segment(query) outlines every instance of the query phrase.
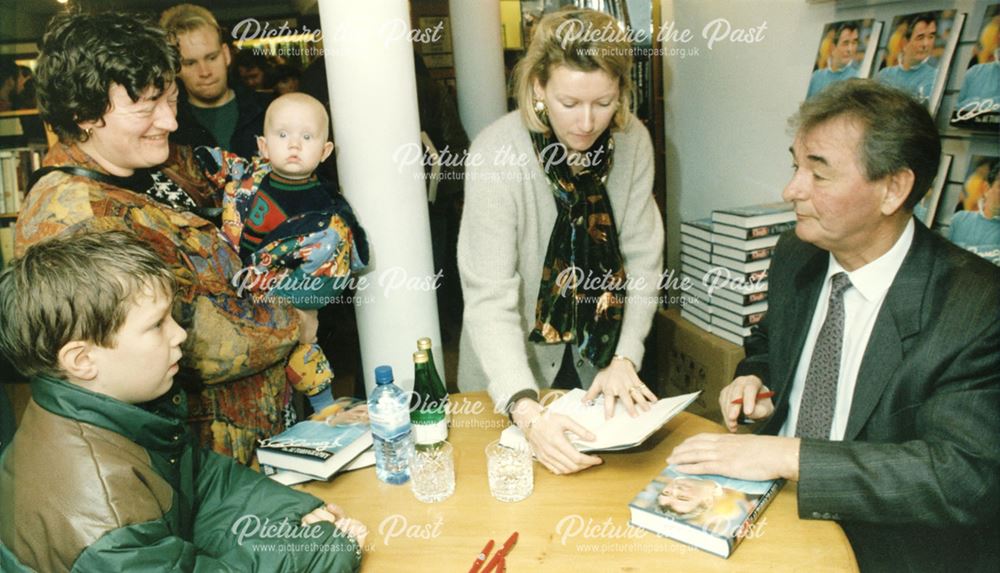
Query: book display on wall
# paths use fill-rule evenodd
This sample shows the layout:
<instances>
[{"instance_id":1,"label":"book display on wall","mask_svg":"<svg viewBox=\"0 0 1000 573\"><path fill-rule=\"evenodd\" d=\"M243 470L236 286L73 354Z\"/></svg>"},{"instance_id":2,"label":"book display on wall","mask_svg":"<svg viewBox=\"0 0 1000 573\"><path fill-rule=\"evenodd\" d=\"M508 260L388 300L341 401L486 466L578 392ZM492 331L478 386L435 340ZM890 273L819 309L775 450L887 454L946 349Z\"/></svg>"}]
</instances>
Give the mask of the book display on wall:
<instances>
[{"instance_id":1,"label":"book display on wall","mask_svg":"<svg viewBox=\"0 0 1000 573\"><path fill-rule=\"evenodd\" d=\"M937 113L946 86L951 61L960 38L966 14L951 10L940 10L899 15L894 18L888 32L887 46L876 79L905 91L926 105L932 116Z\"/></svg>"},{"instance_id":2,"label":"book display on wall","mask_svg":"<svg viewBox=\"0 0 1000 573\"><path fill-rule=\"evenodd\" d=\"M977 40L968 63L951 119L952 126L991 131L995 133L1000 130L1000 4L994 4L986 8L982 24L976 36Z\"/></svg>"},{"instance_id":3,"label":"book display on wall","mask_svg":"<svg viewBox=\"0 0 1000 573\"><path fill-rule=\"evenodd\" d=\"M917 205L914 209L914 213L928 228L932 228L934 223L940 201L944 188L947 183L948 177L953 159L952 155L942 154L937 175L934 180L934 185Z\"/></svg>"},{"instance_id":4,"label":"book display on wall","mask_svg":"<svg viewBox=\"0 0 1000 573\"><path fill-rule=\"evenodd\" d=\"M987 179L991 170L1000 162L1000 158L996 155L972 155L960 184L950 186L940 202L935 219L935 227L947 228L951 224L951 220L955 213L963 211L974 211L980 208L980 200L984 198L989 187Z\"/></svg>"},{"instance_id":5,"label":"book display on wall","mask_svg":"<svg viewBox=\"0 0 1000 573\"><path fill-rule=\"evenodd\" d=\"M965 178L960 186L952 186L943 201L936 219L944 235L955 244L1000 266L1000 157L993 155L975 155L971 157Z\"/></svg>"},{"instance_id":6,"label":"book display on wall","mask_svg":"<svg viewBox=\"0 0 1000 573\"><path fill-rule=\"evenodd\" d=\"M852 78L869 78L874 63L883 23L872 19L861 20L845 20L826 24L823 29L806 98L811 98L833 83Z\"/></svg>"}]
</instances>

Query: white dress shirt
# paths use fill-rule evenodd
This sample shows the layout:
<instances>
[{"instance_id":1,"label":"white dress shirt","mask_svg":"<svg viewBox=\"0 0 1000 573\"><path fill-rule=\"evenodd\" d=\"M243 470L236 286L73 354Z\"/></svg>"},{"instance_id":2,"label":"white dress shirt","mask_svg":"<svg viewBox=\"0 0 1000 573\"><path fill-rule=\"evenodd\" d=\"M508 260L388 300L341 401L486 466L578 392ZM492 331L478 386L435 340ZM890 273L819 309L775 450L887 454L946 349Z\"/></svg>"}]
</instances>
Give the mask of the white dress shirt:
<instances>
[{"instance_id":1,"label":"white dress shirt","mask_svg":"<svg viewBox=\"0 0 1000 573\"><path fill-rule=\"evenodd\" d=\"M829 438L836 441L842 440L847 426L857 377L868 342L885 297L913 241L915 225L912 217L904 231L891 249L877 259L851 272L847 272L830 254L828 268L793 380L789 396L789 413L778 435L791 437L795 435L795 430L806 377L815 345L822 325L826 317L832 282L831 277L839 272L845 272L852 283L844 293L845 323L833 421Z\"/></svg>"}]
</instances>

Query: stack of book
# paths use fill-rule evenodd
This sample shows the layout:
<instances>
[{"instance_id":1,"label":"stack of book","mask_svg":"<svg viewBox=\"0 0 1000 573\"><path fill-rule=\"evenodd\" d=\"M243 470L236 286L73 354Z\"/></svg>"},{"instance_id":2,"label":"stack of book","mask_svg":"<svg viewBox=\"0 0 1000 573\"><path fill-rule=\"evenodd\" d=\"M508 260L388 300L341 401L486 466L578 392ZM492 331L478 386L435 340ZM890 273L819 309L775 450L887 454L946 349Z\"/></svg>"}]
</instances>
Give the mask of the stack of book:
<instances>
[{"instance_id":1,"label":"stack of book","mask_svg":"<svg viewBox=\"0 0 1000 573\"><path fill-rule=\"evenodd\" d=\"M373 439L368 423L346 423L334 425L319 421L302 421L270 439L262 440L257 449L256 453L262 472L273 480L289 485L315 480L326 481L339 472L374 465Z\"/></svg>"},{"instance_id":2,"label":"stack of book","mask_svg":"<svg viewBox=\"0 0 1000 573\"><path fill-rule=\"evenodd\" d=\"M691 286L685 294L680 315L704 330L736 344L743 345L753 326L762 320L767 309L767 275L774 247L782 233L795 227L795 216L792 205L785 203L773 203L732 209L714 211L712 217L681 224L681 274Z\"/></svg>"}]
</instances>

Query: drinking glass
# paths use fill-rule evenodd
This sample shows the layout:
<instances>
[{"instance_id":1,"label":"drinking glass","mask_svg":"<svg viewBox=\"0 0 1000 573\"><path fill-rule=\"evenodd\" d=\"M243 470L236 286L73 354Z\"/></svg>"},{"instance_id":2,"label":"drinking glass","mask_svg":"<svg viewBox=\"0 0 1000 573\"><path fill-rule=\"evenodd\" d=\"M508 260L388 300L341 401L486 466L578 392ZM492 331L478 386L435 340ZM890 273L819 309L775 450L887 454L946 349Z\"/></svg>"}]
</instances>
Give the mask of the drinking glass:
<instances>
[{"instance_id":1,"label":"drinking glass","mask_svg":"<svg viewBox=\"0 0 1000 573\"><path fill-rule=\"evenodd\" d=\"M509 447L502 445L498 440L489 444L486 449L489 485L492 494L497 500L505 502L515 502L520 501L530 496L533 491L533 463L531 450L527 443L520 447Z\"/></svg>"}]
</instances>

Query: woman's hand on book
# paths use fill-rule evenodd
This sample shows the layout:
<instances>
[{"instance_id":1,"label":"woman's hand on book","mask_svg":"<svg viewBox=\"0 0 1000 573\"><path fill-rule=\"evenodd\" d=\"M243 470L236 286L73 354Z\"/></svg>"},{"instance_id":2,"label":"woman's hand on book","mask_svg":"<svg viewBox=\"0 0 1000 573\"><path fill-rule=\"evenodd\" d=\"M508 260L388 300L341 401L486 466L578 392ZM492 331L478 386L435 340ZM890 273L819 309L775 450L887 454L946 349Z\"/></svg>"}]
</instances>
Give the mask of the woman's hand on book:
<instances>
[{"instance_id":1,"label":"woman's hand on book","mask_svg":"<svg viewBox=\"0 0 1000 573\"><path fill-rule=\"evenodd\" d=\"M595 376L593 383L584 397L584 401L592 401L603 393L604 401L605 419L610 419L614 414L616 400L621 400L628 414L633 417L638 416L637 408L643 412L648 411L652 403L657 401L656 396L640 379L631 360L617 357Z\"/></svg>"},{"instance_id":2,"label":"woman's hand on book","mask_svg":"<svg viewBox=\"0 0 1000 573\"><path fill-rule=\"evenodd\" d=\"M547 468L556 475L574 473L604 462L597 456L583 454L574 448L564 434L568 430L586 440L592 440L596 438L590 431L568 417L560 414L546 413L538 402L522 399L515 408L513 416L515 424L523 431L537 458Z\"/></svg>"}]
</instances>

